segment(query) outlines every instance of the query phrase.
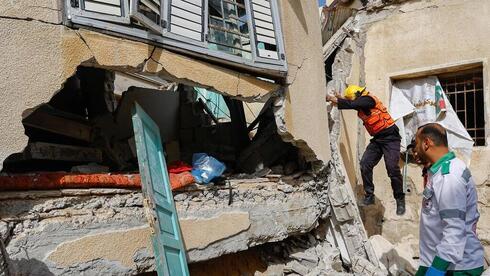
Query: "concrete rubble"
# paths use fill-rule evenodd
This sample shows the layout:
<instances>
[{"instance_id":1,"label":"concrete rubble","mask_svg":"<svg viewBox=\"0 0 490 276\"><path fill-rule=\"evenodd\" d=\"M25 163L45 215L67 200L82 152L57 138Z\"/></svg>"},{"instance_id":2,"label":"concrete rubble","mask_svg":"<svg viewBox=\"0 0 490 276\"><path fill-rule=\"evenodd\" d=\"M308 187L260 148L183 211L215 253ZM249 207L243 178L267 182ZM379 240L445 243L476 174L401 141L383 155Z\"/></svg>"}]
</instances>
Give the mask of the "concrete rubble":
<instances>
[{"instance_id":1,"label":"concrete rubble","mask_svg":"<svg viewBox=\"0 0 490 276\"><path fill-rule=\"evenodd\" d=\"M38 172L45 169L104 175L116 171L135 172L138 164L130 119L132 101L148 101L149 113L172 125L162 128L169 159L191 158L197 147L206 146L223 160L237 162L244 175L230 174L210 185L193 184L173 192L191 271L196 271L222 260L227 268L246 263L239 256L249 256L261 267L253 272L258 275L414 275L417 268L417 242L418 201L415 192L407 197L407 215L398 218L389 206L395 203L384 197L378 199L375 206L359 208L355 199L362 193L358 163L366 143L363 127L353 114L340 113L338 109L321 105L325 92L341 91L349 83L365 84L375 78L366 71L373 66L373 26L400 14L445 6L438 0L436 5L421 1L393 0L353 1L355 12L323 46L323 60L320 49L318 17L308 15L319 12L315 2L285 1L280 5L288 70L287 76L275 76L273 81L262 78L271 76L246 72L176 53L160 47L87 29L64 27L59 3L44 1L46 6L32 7L40 12L22 11L23 4L11 2L0 8L0 25L9 25L12 29L0 28L0 35L6 38L0 44L5 53L0 58L6 61L5 81L0 81L0 88L8 97L1 106L6 113L0 123L6 135L0 139L0 167L7 172L26 172L36 179L27 191L0 191L0 240L5 243L12 275L135 275L156 270L151 241L152 230L147 220L140 186L127 186L123 188L68 188L53 184L51 191L34 185L39 179L30 171L34 166ZM227 122L218 130L202 123L210 120L219 125L209 109L196 111L196 102L188 101L194 87L208 89L225 96L227 101L265 103L257 119L259 130L251 138L244 118L246 144L237 146L235 122ZM86 98L75 100L71 89L80 86L97 97L95 104L83 106L72 103L85 102ZM478 187L483 207L481 222L490 214L485 194L490 186L488 179ZM487 231L480 235L487 248L490 238ZM35 96L27 93L15 97L17 91L37 91ZM124 85L113 81L122 75L126 78ZM25 56L34 68L25 71ZM136 75L141 87L131 86ZM39 54L32 56L32 48L39 48ZM327 71L328 84L323 73L324 64ZM171 113L160 117L161 109ZM50 44L38 47L45 39ZM212 138L204 144L202 137ZM231 110L239 114L243 109ZM227 264L228 257L235 261Z\"/></svg>"},{"instance_id":2,"label":"concrete rubble","mask_svg":"<svg viewBox=\"0 0 490 276\"><path fill-rule=\"evenodd\" d=\"M380 267L385 270L387 274L392 275L414 275L418 267L418 263L413 259L414 254L409 244L401 242L396 245L394 245L381 236L379 235L372 235L369 239L372 245L380 263Z\"/></svg>"},{"instance_id":3,"label":"concrete rubble","mask_svg":"<svg viewBox=\"0 0 490 276\"><path fill-rule=\"evenodd\" d=\"M34 273L38 275L50 275L48 271L57 275L77 275L82 272L91 273L98 271L116 271L118 275L131 275L137 272L151 271L153 267L152 251L149 245L149 232L143 211L141 193L129 190L99 189L42 191L40 192L5 192L1 194L0 206L2 221L0 225L1 233L9 242L7 247L14 269L19 273ZM298 272L324 268L331 263L321 259L334 257L330 255L337 251L337 261L340 262L338 252L319 230L320 217L328 218L330 214L326 188L328 184L319 178L305 174L297 179L283 180L276 182L242 183L238 180L231 185L232 189L217 186L204 189L189 190L174 195L190 262L197 262L244 250L261 244L282 241L293 235L308 239L306 244L298 241L284 244L302 246L306 252L292 254L284 269ZM115 255L110 246L125 248ZM80 248L85 249L76 254L66 254ZM316 238L311 234L304 235L315 228ZM232 203L228 205L231 193Z\"/></svg>"}]
</instances>

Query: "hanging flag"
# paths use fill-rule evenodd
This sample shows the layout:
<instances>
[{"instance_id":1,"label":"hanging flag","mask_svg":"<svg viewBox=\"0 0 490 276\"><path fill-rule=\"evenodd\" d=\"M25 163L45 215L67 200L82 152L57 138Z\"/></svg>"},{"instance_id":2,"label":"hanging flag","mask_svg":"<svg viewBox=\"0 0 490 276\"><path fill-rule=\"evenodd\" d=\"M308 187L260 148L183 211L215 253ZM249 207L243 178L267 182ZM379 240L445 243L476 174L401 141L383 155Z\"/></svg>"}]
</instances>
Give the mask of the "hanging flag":
<instances>
[{"instance_id":1,"label":"hanging flag","mask_svg":"<svg viewBox=\"0 0 490 276\"><path fill-rule=\"evenodd\" d=\"M446 110L446 104L443 95L443 89L439 81L437 80L435 87L435 100L436 114L436 118L440 118L440 115L444 113Z\"/></svg>"}]
</instances>

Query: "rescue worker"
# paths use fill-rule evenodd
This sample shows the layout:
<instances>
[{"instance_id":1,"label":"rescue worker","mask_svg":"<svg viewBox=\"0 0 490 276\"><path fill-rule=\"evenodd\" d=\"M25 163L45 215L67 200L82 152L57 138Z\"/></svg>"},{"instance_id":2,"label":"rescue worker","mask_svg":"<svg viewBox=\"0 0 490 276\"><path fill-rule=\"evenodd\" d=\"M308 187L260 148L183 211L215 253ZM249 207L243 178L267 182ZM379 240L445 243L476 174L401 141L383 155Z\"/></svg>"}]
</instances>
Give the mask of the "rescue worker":
<instances>
[{"instance_id":1,"label":"rescue worker","mask_svg":"<svg viewBox=\"0 0 490 276\"><path fill-rule=\"evenodd\" d=\"M352 109L357 110L358 117L362 120L366 129L372 138L364 153L360 163L365 194L364 198L361 205L367 206L375 203L374 187L373 180L373 170L383 156L384 158L386 169L391 181L391 185L396 203L396 215L403 215L405 212L405 195L403 189L402 176L399 164L401 135L400 137L399 130L387 109L377 97L369 93L366 88L354 85L349 85L344 92L344 98L337 93L335 96L327 95L326 100L337 105L339 109Z\"/></svg>"},{"instance_id":2,"label":"rescue worker","mask_svg":"<svg viewBox=\"0 0 490 276\"><path fill-rule=\"evenodd\" d=\"M484 259L484 250L476 234L476 227L479 217L479 213L477 209L477 194L474 181L469 170L463 161L455 157L454 153L449 151L446 130L440 124L432 123L420 127L416 135L415 153L421 164L429 164L427 181L423 193L422 209L420 219L420 266L415 276L427 275L431 276L454 275L481 275L483 271Z\"/></svg>"}]
</instances>

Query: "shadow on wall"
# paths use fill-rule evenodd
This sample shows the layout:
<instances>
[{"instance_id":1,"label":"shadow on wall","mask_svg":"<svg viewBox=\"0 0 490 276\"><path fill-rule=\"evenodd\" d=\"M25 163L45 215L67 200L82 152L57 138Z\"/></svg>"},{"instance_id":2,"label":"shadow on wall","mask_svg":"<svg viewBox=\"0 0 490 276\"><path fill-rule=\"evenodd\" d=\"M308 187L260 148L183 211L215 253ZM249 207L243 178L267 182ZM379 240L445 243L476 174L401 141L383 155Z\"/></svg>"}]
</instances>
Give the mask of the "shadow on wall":
<instances>
[{"instance_id":1,"label":"shadow on wall","mask_svg":"<svg viewBox=\"0 0 490 276\"><path fill-rule=\"evenodd\" d=\"M308 34L308 28L305 16L302 5L301 1L295 0L289 0L289 3L291 7L294 11L302 26L305 32Z\"/></svg>"},{"instance_id":2,"label":"shadow on wall","mask_svg":"<svg viewBox=\"0 0 490 276\"><path fill-rule=\"evenodd\" d=\"M55 276L49 269L46 264L39 260L35 259L20 259L18 260L10 260L9 264L11 268L11 275L17 275L22 276L26 275L47 276Z\"/></svg>"},{"instance_id":3,"label":"shadow on wall","mask_svg":"<svg viewBox=\"0 0 490 276\"><path fill-rule=\"evenodd\" d=\"M368 236L377 235L382 235L383 231L383 222L385 212L385 208L379 199L376 199L375 205L363 206L365 207L360 207L361 217L368 235ZM360 198L362 197L357 197Z\"/></svg>"},{"instance_id":4,"label":"shadow on wall","mask_svg":"<svg viewBox=\"0 0 490 276\"><path fill-rule=\"evenodd\" d=\"M346 169L347 176L351 185L352 189L355 190L356 188L355 164L353 158L354 155L350 147L346 147L346 145L350 145L350 140L348 135L346 135L345 142L341 142L339 146L340 153Z\"/></svg>"}]
</instances>

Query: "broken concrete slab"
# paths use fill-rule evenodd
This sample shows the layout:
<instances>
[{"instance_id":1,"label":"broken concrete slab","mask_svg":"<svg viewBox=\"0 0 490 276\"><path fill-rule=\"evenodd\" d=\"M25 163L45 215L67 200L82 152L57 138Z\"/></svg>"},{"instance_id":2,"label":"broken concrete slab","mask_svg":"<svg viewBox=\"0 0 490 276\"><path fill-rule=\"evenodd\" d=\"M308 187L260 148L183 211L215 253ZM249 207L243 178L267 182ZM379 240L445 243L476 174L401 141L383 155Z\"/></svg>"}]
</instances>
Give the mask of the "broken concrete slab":
<instances>
[{"instance_id":1,"label":"broken concrete slab","mask_svg":"<svg viewBox=\"0 0 490 276\"><path fill-rule=\"evenodd\" d=\"M185 243L186 250L203 249L207 246L212 243L238 234L248 229L251 223L248 212L227 212L221 213L218 216L204 219L200 218L179 219Z\"/></svg>"},{"instance_id":2,"label":"broken concrete slab","mask_svg":"<svg viewBox=\"0 0 490 276\"><path fill-rule=\"evenodd\" d=\"M39 142L35 142L33 143L29 143L23 153L23 160L31 159L44 160L69 161L73 161L82 163L87 162L102 162L102 153L100 149L93 148L65 145L49 143Z\"/></svg>"},{"instance_id":3,"label":"broken concrete slab","mask_svg":"<svg viewBox=\"0 0 490 276\"><path fill-rule=\"evenodd\" d=\"M377 257L383 270L389 271L390 275L414 275L418 268L418 264L413 258L414 255L412 249L408 243L401 243L394 245L387 240L383 237L379 235L373 235L369 239L373 247Z\"/></svg>"},{"instance_id":4,"label":"broken concrete slab","mask_svg":"<svg viewBox=\"0 0 490 276\"><path fill-rule=\"evenodd\" d=\"M44 104L37 108L24 112L22 123L26 126L38 129L59 135L68 137L83 141L89 142L92 141L92 128L87 120L82 117L57 110L46 104Z\"/></svg>"},{"instance_id":5,"label":"broken concrete slab","mask_svg":"<svg viewBox=\"0 0 490 276\"><path fill-rule=\"evenodd\" d=\"M170 52L164 49L156 47L140 42L125 40L87 30L81 29L78 34L84 39L88 48L93 55L97 65L112 68L122 66L135 68L133 71L137 72L136 68L143 68L143 73L159 74L168 80L192 86L197 86L217 91L232 96L247 98L255 98L259 99L268 93L277 91L280 87L273 83L263 81L248 75L240 73L188 57Z\"/></svg>"},{"instance_id":6,"label":"broken concrete slab","mask_svg":"<svg viewBox=\"0 0 490 276\"><path fill-rule=\"evenodd\" d=\"M51 252L46 257L47 260L54 263L58 266L63 267L68 267L98 259L121 262L122 266L133 267L133 256L135 252L143 248L152 249L149 238L150 230L147 226L123 231L112 231L108 233L103 233L92 235L88 235L79 239L68 241L60 244Z\"/></svg>"},{"instance_id":7,"label":"broken concrete slab","mask_svg":"<svg viewBox=\"0 0 490 276\"><path fill-rule=\"evenodd\" d=\"M36 264L28 264L23 261L27 257L41 261L42 266L55 275L76 275L82 271L118 271L123 275L129 275L136 272L150 271L153 260L151 250L146 244L149 240L148 227L144 217L141 193L132 191L104 189L104 193L94 193L92 189L85 189L45 194L32 191L20 198L11 193L3 197L0 203L1 216L13 230L8 249L10 256L16 265L26 265L24 272L30 267L35 270ZM184 197L175 198L190 262L197 262L244 250L261 244L284 240L289 236L308 232L315 226L320 215L321 205L315 192L306 190L299 185L294 187L294 191L287 193L278 190L276 186L264 186L259 189L247 183L241 188L233 189L233 203L228 205L229 190L216 189L198 190L186 193ZM116 254L109 254L115 243L120 243L126 251ZM66 253L83 245L93 249L66 256ZM305 264L314 260L310 253L296 256Z\"/></svg>"}]
</instances>

